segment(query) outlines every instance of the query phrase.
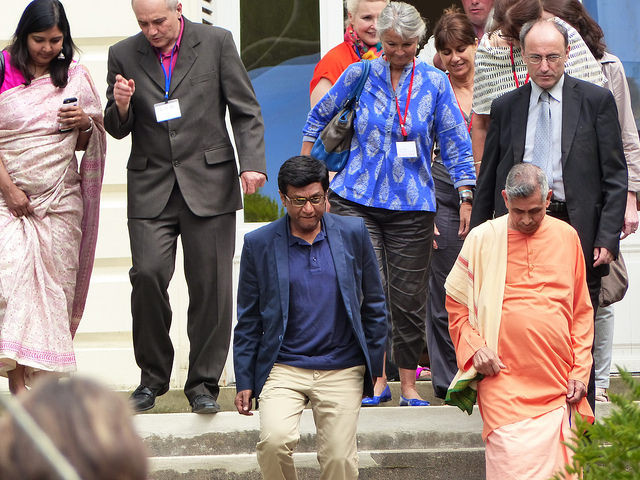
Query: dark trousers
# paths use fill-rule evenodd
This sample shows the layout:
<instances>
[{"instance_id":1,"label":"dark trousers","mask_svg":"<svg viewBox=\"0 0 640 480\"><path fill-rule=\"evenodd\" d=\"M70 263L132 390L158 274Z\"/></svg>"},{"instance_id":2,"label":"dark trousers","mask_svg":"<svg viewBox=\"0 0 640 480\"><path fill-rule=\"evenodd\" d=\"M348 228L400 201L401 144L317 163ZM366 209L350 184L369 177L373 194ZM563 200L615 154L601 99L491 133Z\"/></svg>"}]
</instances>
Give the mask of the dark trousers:
<instances>
[{"instance_id":1,"label":"dark trousers","mask_svg":"<svg viewBox=\"0 0 640 480\"><path fill-rule=\"evenodd\" d=\"M174 355L174 351L169 334L172 316L167 289L174 272L177 238L181 237L184 255L184 269L189 295L187 332L190 344L189 369L184 391L190 402L197 394L208 394L217 399L219 391L218 382L226 361L230 339L232 316L232 264L235 245L235 212L209 217L198 217L190 211L176 185L163 212L155 219L129 219L128 223L133 265L130 271L132 287L133 344L136 361L141 370L141 383L157 392L165 389L169 383Z\"/></svg>"},{"instance_id":2,"label":"dark trousers","mask_svg":"<svg viewBox=\"0 0 640 480\"><path fill-rule=\"evenodd\" d=\"M437 206L437 212L435 218L435 224L440 234L435 237L438 248L433 250L429 278L429 296L427 314L427 343L429 355L433 388L436 397L445 398L449 386L458 370L455 351L449 332L448 313L445 308L445 302L446 294L444 286L445 281L455 262L463 244L463 240L458 236L459 222L459 195L455 187L434 177Z\"/></svg>"},{"instance_id":3,"label":"dark trousers","mask_svg":"<svg viewBox=\"0 0 640 480\"><path fill-rule=\"evenodd\" d=\"M396 211L365 206L346 200L330 191L331 213L361 217L367 226L378 261L381 276L387 297L387 302L390 314L392 338L392 359L399 368L416 369L418 360L426 344L425 326L426 320L426 306L428 294L428 276L433 230L434 213L421 211Z\"/></svg>"},{"instance_id":4,"label":"dark trousers","mask_svg":"<svg viewBox=\"0 0 640 480\"><path fill-rule=\"evenodd\" d=\"M593 255L591 254L586 256L585 261L587 266L586 271L586 279L590 297L594 313L594 324L599 304L599 295L601 287L601 277L596 274L591 266L593 263ZM595 414L595 363L592 362L591 370L587 388L587 400L593 411ZM551 212L547 211L547 214L564 221L570 223L569 217L566 212ZM593 345L592 347L592 359L593 357Z\"/></svg>"}]
</instances>

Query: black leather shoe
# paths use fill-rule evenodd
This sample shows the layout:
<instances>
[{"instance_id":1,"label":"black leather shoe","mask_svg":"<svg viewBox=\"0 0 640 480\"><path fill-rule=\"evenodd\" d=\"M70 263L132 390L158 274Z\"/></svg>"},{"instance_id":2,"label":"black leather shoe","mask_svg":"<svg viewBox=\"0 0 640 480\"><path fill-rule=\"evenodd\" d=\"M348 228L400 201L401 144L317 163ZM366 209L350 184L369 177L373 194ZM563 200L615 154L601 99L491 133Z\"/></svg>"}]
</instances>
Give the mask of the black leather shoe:
<instances>
[{"instance_id":1,"label":"black leather shoe","mask_svg":"<svg viewBox=\"0 0 640 480\"><path fill-rule=\"evenodd\" d=\"M195 397L191 402L192 410L193 413L204 414L211 414L218 413L221 409L219 405L213 397L209 395L205 394L200 394Z\"/></svg>"},{"instance_id":2,"label":"black leather shoe","mask_svg":"<svg viewBox=\"0 0 640 480\"><path fill-rule=\"evenodd\" d=\"M164 388L159 391L155 391L143 385L139 385L135 391L131 395L129 399L132 407L136 412L141 412L146 411L154 407L156 397L165 393L169 388Z\"/></svg>"}]
</instances>

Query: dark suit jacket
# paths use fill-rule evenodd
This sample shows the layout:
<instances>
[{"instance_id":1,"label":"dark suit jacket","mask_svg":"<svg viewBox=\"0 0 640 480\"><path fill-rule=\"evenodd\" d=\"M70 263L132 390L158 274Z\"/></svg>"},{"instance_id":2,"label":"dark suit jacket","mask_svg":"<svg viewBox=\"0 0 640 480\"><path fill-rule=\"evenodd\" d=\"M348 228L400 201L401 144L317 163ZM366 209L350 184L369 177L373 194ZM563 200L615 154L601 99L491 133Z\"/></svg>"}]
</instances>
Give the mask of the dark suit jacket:
<instances>
[{"instance_id":1,"label":"dark suit jacket","mask_svg":"<svg viewBox=\"0 0 640 480\"><path fill-rule=\"evenodd\" d=\"M289 311L289 264L287 226L286 216L246 235L241 260L238 293L238 322L234 332L234 343L233 352L237 391L251 389L257 399L275 362L286 331ZM366 360L364 394L373 396L372 376L380 376L382 372L387 328L385 298L379 274L378 265L368 233L362 218L333 215L325 212L324 218L327 237L333 258L340 291L353 332Z\"/></svg>"},{"instance_id":2,"label":"dark suit jacket","mask_svg":"<svg viewBox=\"0 0 640 480\"><path fill-rule=\"evenodd\" d=\"M565 75L562 105L562 156L563 180L570 223L577 231L581 241L588 269L599 276L608 274L608 266L602 266L593 271L593 247L605 247L617 256L620 232L623 224L627 190L627 172L615 102L609 90L594 85ZM522 162L524 154L531 85L528 84L495 100L492 105L490 122L471 217L471 227L475 226L494 216L499 216L507 212L501 193L505 186L507 174L513 165Z\"/></svg>"},{"instance_id":3,"label":"dark suit jacket","mask_svg":"<svg viewBox=\"0 0 640 480\"><path fill-rule=\"evenodd\" d=\"M164 74L155 51L141 33L118 42L109 49L107 103L105 111L105 129L118 140L132 133L132 145L127 167L128 218L154 218L164 209L176 180L187 204L193 213L199 216L210 216L232 212L243 207L233 147L225 125L225 112L229 110L241 170L265 172L264 131L261 112L245 69L239 57L230 32L219 28L190 22L185 17L183 36L171 81L170 99L179 99L182 117L161 123L157 123L153 105L164 100ZM120 122L113 95L113 89L116 73L135 81L135 90L126 122Z\"/></svg>"}]
</instances>

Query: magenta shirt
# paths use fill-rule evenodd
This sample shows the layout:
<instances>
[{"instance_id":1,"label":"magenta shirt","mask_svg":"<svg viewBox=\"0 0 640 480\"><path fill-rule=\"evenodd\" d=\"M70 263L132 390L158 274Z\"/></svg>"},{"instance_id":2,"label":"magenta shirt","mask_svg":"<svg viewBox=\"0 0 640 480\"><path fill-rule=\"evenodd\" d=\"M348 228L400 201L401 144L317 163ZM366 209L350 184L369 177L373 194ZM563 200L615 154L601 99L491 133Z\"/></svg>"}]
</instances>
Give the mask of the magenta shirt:
<instances>
[{"instance_id":1,"label":"magenta shirt","mask_svg":"<svg viewBox=\"0 0 640 480\"><path fill-rule=\"evenodd\" d=\"M163 63L164 67L167 72L174 69L176 63L184 28L184 22L182 17L180 17L181 26L179 36L175 45L173 49L173 57L171 60L171 52L167 54L164 54L154 47L159 59Z\"/></svg>"},{"instance_id":2,"label":"magenta shirt","mask_svg":"<svg viewBox=\"0 0 640 480\"><path fill-rule=\"evenodd\" d=\"M4 81L0 89L0 93L25 83L26 80L20 71L11 65L9 52L5 50L1 52L4 57L5 61L4 67L5 71Z\"/></svg>"}]
</instances>

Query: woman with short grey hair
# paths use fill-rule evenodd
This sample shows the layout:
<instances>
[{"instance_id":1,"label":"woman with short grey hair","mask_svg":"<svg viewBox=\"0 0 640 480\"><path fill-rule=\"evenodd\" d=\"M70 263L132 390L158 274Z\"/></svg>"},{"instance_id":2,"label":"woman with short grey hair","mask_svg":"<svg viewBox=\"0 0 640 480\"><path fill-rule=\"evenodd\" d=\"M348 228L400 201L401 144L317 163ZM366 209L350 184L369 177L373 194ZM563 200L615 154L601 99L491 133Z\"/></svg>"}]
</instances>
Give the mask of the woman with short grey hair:
<instances>
[{"instance_id":1,"label":"woman with short grey hair","mask_svg":"<svg viewBox=\"0 0 640 480\"><path fill-rule=\"evenodd\" d=\"M404 39L411 39L415 38L420 42L424 37L426 33L426 26L424 21L417 10L413 6L403 2L391 2L388 7L383 10L378 20L378 32L381 38L389 30L393 31Z\"/></svg>"},{"instance_id":2,"label":"woman with short grey hair","mask_svg":"<svg viewBox=\"0 0 640 480\"><path fill-rule=\"evenodd\" d=\"M333 178L329 196L332 213L362 217L367 225L377 256L382 277L387 292L392 334L392 357L399 369L401 384L400 405L417 406L430 404L419 396L415 386L417 362L426 344L425 326L428 291L428 275L436 205L431 167L431 153L435 139L442 145L443 162L460 196L460 233L466 236L471 208L471 186L476 183L469 135L451 86L445 74L415 57L419 40L424 36L426 28L416 9L407 3L391 2L382 12L378 21L384 54L371 62L368 77L355 108L354 133L346 166ZM304 130L302 154L310 154L313 143L327 124L347 102L349 95L364 72L363 63L359 62L348 67L326 96L321 99L310 112ZM363 405L375 405L392 399L384 372L374 385L374 397L363 399Z\"/></svg>"}]
</instances>

